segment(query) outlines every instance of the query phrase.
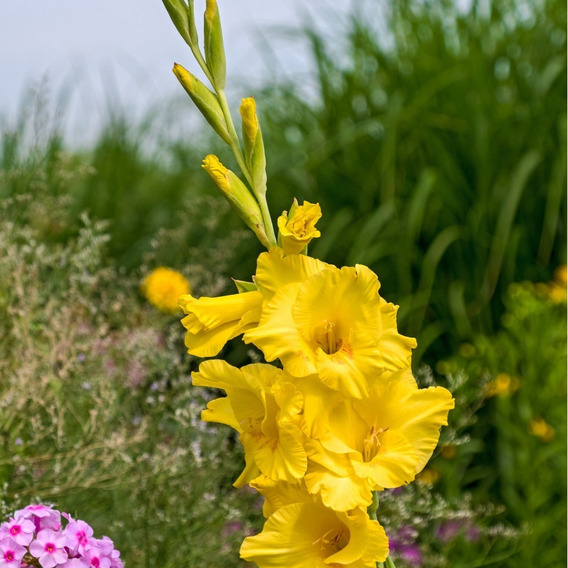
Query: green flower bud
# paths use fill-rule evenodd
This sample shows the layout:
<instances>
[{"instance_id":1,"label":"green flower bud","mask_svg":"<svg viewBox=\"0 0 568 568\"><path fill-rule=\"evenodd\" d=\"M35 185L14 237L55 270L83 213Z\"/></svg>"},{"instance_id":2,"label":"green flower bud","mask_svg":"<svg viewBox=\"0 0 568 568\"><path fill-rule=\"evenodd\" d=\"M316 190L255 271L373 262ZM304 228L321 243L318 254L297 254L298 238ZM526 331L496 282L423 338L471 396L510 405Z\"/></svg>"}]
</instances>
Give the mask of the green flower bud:
<instances>
[{"instance_id":1,"label":"green flower bud","mask_svg":"<svg viewBox=\"0 0 568 568\"><path fill-rule=\"evenodd\" d=\"M237 210L244 221L255 233L263 245L269 248L270 244L269 240L266 234L260 207L248 189L235 173L224 166L215 155L208 155L204 160L202 166L221 190L229 201Z\"/></svg>"},{"instance_id":2,"label":"green flower bud","mask_svg":"<svg viewBox=\"0 0 568 568\"><path fill-rule=\"evenodd\" d=\"M256 104L253 97L249 97L242 100L241 106L239 108L242 120L242 131L245 153L245 160L253 179L254 187L254 191L257 196L265 195L267 178L266 173L266 160L262 136L256 110Z\"/></svg>"},{"instance_id":3,"label":"green flower bud","mask_svg":"<svg viewBox=\"0 0 568 568\"><path fill-rule=\"evenodd\" d=\"M219 12L216 0L206 0L206 8L204 18L204 40L205 58L210 71L215 83L214 85L216 89L221 90L225 88L226 74L226 64L221 24Z\"/></svg>"},{"instance_id":4,"label":"green flower bud","mask_svg":"<svg viewBox=\"0 0 568 568\"><path fill-rule=\"evenodd\" d=\"M189 0L189 7L184 0L163 0L163 3L170 16L170 17L176 28L184 40L191 46L192 44L197 45L197 33L194 21L193 10L193 0Z\"/></svg>"},{"instance_id":5,"label":"green flower bud","mask_svg":"<svg viewBox=\"0 0 568 568\"><path fill-rule=\"evenodd\" d=\"M225 118L218 100L215 94L208 89L200 80L180 65L175 62L173 70L174 73L194 103L209 123L217 133L227 144L231 145L231 138L229 134Z\"/></svg>"}]
</instances>

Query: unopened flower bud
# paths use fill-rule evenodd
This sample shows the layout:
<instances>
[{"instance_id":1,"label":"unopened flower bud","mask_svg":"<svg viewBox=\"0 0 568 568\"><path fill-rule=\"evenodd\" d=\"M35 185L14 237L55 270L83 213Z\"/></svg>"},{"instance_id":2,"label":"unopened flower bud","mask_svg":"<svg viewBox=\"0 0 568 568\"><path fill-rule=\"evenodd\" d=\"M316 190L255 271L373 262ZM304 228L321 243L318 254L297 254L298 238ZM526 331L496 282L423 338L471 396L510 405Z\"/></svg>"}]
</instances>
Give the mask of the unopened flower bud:
<instances>
[{"instance_id":1,"label":"unopened flower bud","mask_svg":"<svg viewBox=\"0 0 568 568\"><path fill-rule=\"evenodd\" d=\"M168 12L173 23L184 40L190 45L196 45L198 40L194 19L193 0L189 0L189 7L184 0L163 0L163 4Z\"/></svg>"},{"instance_id":2,"label":"unopened flower bud","mask_svg":"<svg viewBox=\"0 0 568 568\"><path fill-rule=\"evenodd\" d=\"M219 102L215 94L211 91L196 77L179 64L175 63L173 70L174 73L194 103L209 123L219 135L227 144L231 144L231 138L228 131L225 118Z\"/></svg>"},{"instance_id":3,"label":"unopened flower bud","mask_svg":"<svg viewBox=\"0 0 568 568\"><path fill-rule=\"evenodd\" d=\"M203 162L203 167L221 190L229 201L238 211L241 217L245 222L255 233L263 245L269 248L270 244L266 234L261 212L258 204L248 189L235 173L224 166L215 155L207 155Z\"/></svg>"},{"instance_id":4,"label":"unopened flower bud","mask_svg":"<svg viewBox=\"0 0 568 568\"><path fill-rule=\"evenodd\" d=\"M204 40L205 58L214 81L216 89L224 89L226 78L226 68L224 46L219 12L216 0L207 0L204 18Z\"/></svg>"},{"instance_id":5,"label":"unopened flower bud","mask_svg":"<svg viewBox=\"0 0 568 568\"><path fill-rule=\"evenodd\" d=\"M248 167L252 175L254 186L254 191L257 196L266 194L266 160L262 136L256 110L256 104L253 96L243 99L239 110L242 118L242 131L245 153L245 159Z\"/></svg>"}]
</instances>

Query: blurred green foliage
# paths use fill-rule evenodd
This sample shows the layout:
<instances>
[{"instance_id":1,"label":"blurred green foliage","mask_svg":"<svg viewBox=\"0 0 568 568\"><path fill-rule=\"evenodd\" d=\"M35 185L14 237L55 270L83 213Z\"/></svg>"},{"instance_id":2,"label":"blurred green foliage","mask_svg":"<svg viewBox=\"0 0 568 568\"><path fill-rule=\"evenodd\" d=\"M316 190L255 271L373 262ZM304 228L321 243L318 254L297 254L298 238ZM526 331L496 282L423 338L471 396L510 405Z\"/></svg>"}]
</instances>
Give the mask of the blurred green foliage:
<instances>
[{"instance_id":1,"label":"blurred green foliage","mask_svg":"<svg viewBox=\"0 0 568 568\"><path fill-rule=\"evenodd\" d=\"M438 364L438 371L449 376L451 389L456 399L456 408L450 416L450 427L456 429L457 439L448 441L434 467L439 468L441 492L449 499L456 498L466 490L473 491L478 500L504 505L506 518L515 526L523 526L527 533L521 538L519 554L513 557L510 566L526 565L552 568L566 564L566 422L567 404L566 375L567 371L566 332L566 281L561 284L512 284L506 296L502 329L493 336L478 335L471 344L464 344L455 356ZM564 292L559 299L555 292Z\"/></svg>"}]
</instances>

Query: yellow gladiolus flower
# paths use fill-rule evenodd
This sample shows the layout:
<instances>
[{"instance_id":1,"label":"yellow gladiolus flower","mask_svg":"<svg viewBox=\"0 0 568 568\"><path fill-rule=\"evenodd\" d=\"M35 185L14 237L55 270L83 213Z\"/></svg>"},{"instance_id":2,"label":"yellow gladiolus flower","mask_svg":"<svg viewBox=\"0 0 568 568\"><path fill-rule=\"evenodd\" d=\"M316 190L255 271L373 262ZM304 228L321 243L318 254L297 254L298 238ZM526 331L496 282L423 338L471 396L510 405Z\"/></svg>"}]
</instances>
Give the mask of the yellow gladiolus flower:
<instances>
[{"instance_id":1,"label":"yellow gladiolus flower","mask_svg":"<svg viewBox=\"0 0 568 568\"><path fill-rule=\"evenodd\" d=\"M374 568L377 562L383 562L388 555L388 540L382 526L375 520L371 520L363 510L358 509L348 512L337 512L318 504L296 503L280 508L268 518L261 533L255 536L246 538L241 547L241 557L246 560L255 562L259 568L328 568L332 566L346 568Z\"/></svg>"},{"instance_id":2,"label":"yellow gladiolus flower","mask_svg":"<svg viewBox=\"0 0 568 568\"><path fill-rule=\"evenodd\" d=\"M244 341L253 343L261 349L269 362L280 358L286 371L297 378L317 374L328 387L356 398L367 396L369 377L379 377L386 371L395 371L409 366L412 350L416 345L416 340L400 335L397 330L396 319L397 307L387 302L378 295L380 284L375 274L365 266L336 268L303 255L283 256L282 249L275 248L259 256L255 281L263 296L262 314L258 326L244 333Z\"/></svg>"},{"instance_id":3,"label":"yellow gladiolus flower","mask_svg":"<svg viewBox=\"0 0 568 568\"><path fill-rule=\"evenodd\" d=\"M264 364L254 364L238 369L219 359L202 362L198 373L192 373L193 385L218 388L226 391L228 397L212 400L202 414L202 420L217 422L230 425L240 433L240 439L245 449L246 468L234 485L238 487L252 480L261 473L275 480L293 481L302 477L306 471L307 459L303 444L303 434L298 424L303 403L301 393L290 383L286 381L286 374L278 368Z\"/></svg>"},{"instance_id":4,"label":"yellow gladiolus flower","mask_svg":"<svg viewBox=\"0 0 568 568\"><path fill-rule=\"evenodd\" d=\"M294 254L299 254L309 243L313 238L317 238L321 235L320 231L315 228L315 224L322 216L319 204L314 204L304 201L303 206L298 206L298 202L295 198L291 211L289 216L286 211L278 218L277 223L280 234L280 239L285 255Z\"/></svg>"},{"instance_id":5,"label":"yellow gladiolus flower","mask_svg":"<svg viewBox=\"0 0 568 568\"><path fill-rule=\"evenodd\" d=\"M165 267L158 267L145 278L141 287L141 291L149 302L161 311L168 313L176 313L180 309L178 303L179 297L190 292L190 285L187 279L183 275L176 271Z\"/></svg>"},{"instance_id":6,"label":"yellow gladiolus flower","mask_svg":"<svg viewBox=\"0 0 568 568\"><path fill-rule=\"evenodd\" d=\"M321 493L324 504L338 510L347 510L355 506L368 506L372 498L372 491L398 487L412 481L425 466L438 442L440 426L447 424L447 414L455 406L451 393L442 387L419 388L404 379L394 377L389 381L381 381L373 384L368 398L360 400L347 400L335 406L330 412L328 418L328 434L319 441L311 440L305 444L310 461L305 480L311 493Z\"/></svg>"},{"instance_id":7,"label":"yellow gladiolus flower","mask_svg":"<svg viewBox=\"0 0 568 568\"><path fill-rule=\"evenodd\" d=\"M254 326L259 321L262 298L261 294L256 291L214 298L204 297L197 299L189 294L184 295L179 298L179 305L187 315L181 321L187 331L185 339L185 344L190 354L201 357L211 357L217 355L227 341L239 335Z\"/></svg>"}]
</instances>

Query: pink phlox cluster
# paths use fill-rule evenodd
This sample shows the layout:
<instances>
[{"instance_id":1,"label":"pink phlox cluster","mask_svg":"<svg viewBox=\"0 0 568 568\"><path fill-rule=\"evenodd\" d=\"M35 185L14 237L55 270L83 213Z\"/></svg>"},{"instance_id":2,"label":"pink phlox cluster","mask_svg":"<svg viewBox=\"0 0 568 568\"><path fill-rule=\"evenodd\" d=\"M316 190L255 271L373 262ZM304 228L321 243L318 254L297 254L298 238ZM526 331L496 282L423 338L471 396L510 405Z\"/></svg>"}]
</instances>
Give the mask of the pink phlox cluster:
<instances>
[{"instance_id":1,"label":"pink phlox cluster","mask_svg":"<svg viewBox=\"0 0 568 568\"><path fill-rule=\"evenodd\" d=\"M35 558L42 568L124 568L119 553L114 547L112 540L104 535L101 539L94 538L92 527L82 520L75 520L69 515L43 505L30 505L18 511L6 522L0 524L0 568L26 568ZM67 523L63 526L62 520Z\"/></svg>"}]
</instances>

